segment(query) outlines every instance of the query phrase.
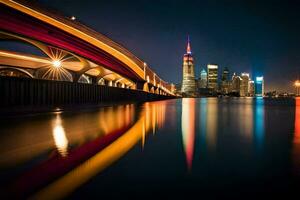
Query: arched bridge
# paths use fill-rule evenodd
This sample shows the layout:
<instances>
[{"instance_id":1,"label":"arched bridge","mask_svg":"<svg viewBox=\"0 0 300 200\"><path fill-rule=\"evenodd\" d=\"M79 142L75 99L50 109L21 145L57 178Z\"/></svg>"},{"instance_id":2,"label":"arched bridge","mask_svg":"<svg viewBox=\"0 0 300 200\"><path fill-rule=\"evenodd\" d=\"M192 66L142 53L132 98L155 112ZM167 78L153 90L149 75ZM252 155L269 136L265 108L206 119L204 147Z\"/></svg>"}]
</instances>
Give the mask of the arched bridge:
<instances>
[{"instance_id":1,"label":"arched bridge","mask_svg":"<svg viewBox=\"0 0 300 200\"><path fill-rule=\"evenodd\" d=\"M31 78L86 83L111 86L143 91L162 95L173 96L174 85L167 83L154 73L146 63L138 58L127 49L103 35L70 18L25 1L0 0L0 39L6 41L16 41L28 44L38 49L42 52L43 56L24 53L6 50L0 50L0 75L24 76Z\"/></svg>"}]
</instances>

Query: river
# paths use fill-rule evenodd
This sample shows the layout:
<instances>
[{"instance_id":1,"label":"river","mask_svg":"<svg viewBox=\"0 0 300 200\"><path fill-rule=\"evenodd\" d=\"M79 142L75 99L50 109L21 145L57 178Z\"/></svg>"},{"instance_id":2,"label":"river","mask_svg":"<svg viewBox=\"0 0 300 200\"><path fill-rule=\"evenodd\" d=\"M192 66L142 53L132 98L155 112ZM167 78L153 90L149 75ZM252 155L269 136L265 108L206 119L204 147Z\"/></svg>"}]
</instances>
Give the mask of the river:
<instances>
[{"instance_id":1,"label":"river","mask_svg":"<svg viewBox=\"0 0 300 200\"><path fill-rule=\"evenodd\" d=\"M26 115L2 118L0 124L0 144L1 190L2 196L14 198L58 199L63 198L82 199L106 197L115 198L136 197L134 198L153 197L163 198L180 197L185 198L193 196L209 198L225 197L236 198L250 198L278 196L286 197L297 193L300 183L300 99L284 99L222 98L185 98L136 104L125 104L85 110Z\"/></svg>"}]
</instances>

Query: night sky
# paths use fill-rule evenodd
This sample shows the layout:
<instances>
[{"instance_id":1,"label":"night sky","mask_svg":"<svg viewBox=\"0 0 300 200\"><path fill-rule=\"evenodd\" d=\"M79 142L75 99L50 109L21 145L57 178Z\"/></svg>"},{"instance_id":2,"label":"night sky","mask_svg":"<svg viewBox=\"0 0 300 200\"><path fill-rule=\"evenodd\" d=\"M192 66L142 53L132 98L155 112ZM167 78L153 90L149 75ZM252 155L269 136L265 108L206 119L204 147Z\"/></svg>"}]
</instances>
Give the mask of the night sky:
<instances>
[{"instance_id":1,"label":"night sky","mask_svg":"<svg viewBox=\"0 0 300 200\"><path fill-rule=\"evenodd\" d=\"M276 0L271 1L253 0L229 0L225 1L217 0L181 1L169 0L161 1L141 0L137 1L115 0L102 1L98 0L38 0L41 4L59 11L66 15L74 15L78 20L126 47L143 60L163 78L167 81L175 83L181 82L182 70L182 57L185 52L186 40L188 33L190 37L195 61L196 77L199 77L200 69L204 67L209 63L219 64L219 74L226 65L231 72L248 72L253 76L264 75L266 90L284 90L293 91L292 83L300 74L300 57L299 53L300 43L300 1Z\"/></svg>"}]
</instances>

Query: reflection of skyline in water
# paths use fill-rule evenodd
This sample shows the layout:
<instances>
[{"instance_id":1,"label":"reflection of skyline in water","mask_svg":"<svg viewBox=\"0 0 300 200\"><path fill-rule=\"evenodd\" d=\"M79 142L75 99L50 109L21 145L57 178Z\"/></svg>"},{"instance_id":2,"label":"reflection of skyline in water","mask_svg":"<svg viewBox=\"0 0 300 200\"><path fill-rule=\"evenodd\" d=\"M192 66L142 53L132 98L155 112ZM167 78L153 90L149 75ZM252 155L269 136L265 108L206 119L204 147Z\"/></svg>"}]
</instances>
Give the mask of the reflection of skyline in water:
<instances>
[{"instance_id":1,"label":"reflection of skyline in water","mask_svg":"<svg viewBox=\"0 0 300 200\"><path fill-rule=\"evenodd\" d=\"M200 101L199 111L200 115L199 117L200 119L199 129L200 135L200 144L205 146L206 142L205 143L206 138L207 124L207 98L201 98Z\"/></svg>"},{"instance_id":2,"label":"reflection of skyline in water","mask_svg":"<svg viewBox=\"0 0 300 200\"><path fill-rule=\"evenodd\" d=\"M253 98L244 98L245 104L239 106L239 116L240 116L242 120L240 122L240 131L246 139L250 141L252 140L253 132L253 121L255 117L253 115L253 102L254 102Z\"/></svg>"},{"instance_id":3,"label":"reflection of skyline in water","mask_svg":"<svg viewBox=\"0 0 300 200\"><path fill-rule=\"evenodd\" d=\"M182 101L182 117L181 121L182 125L182 137L184 150L188 169L190 170L192 166L193 157L194 153L195 133L195 99L189 98L183 98Z\"/></svg>"},{"instance_id":4,"label":"reflection of skyline in water","mask_svg":"<svg viewBox=\"0 0 300 200\"><path fill-rule=\"evenodd\" d=\"M208 98L207 103L206 101L207 107L207 111L206 118L207 123L206 128L207 128L206 139L207 145L210 150L215 150L216 146L217 138L218 120L218 99L216 98Z\"/></svg>"},{"instance_id":5,"label":"reflection of skyline in water","mask_svg":"<svg viewBox=\"0 0 300 200\"><path fill-rule=\"evenodd\" d=\"M7 144L7 140L17 142L10 146L2 145L2 150L6 147L7 151L0 151L0 158L7 157L9 150L15 145L20 144L24 145L15 151L21 158L22 162L32 160L36 163L30 165L16 182L17 188L21 188L20 193L27 191L33 197L41 199L45 197L62 198L76 190L94 177L100 185L104 186L106 182L100 184L104 177L112 181L110 186L123 187L116 181L126 179L130 176L135 182L149 178L151 180L165 180L172 185L173 181L175 186L178 182L174 181L173 176L186 181L186 176L193 178L201 177L212 185L212 176L219 175L226 177L230 173L235 173L244 178L250 174L257 174L257 165L260 170L264 169L266 162L257 162L257 154L265 160L276 158L276 154L268 152L271 144L283 142L279 138L285 138L284 134L279 134L282 130L279 124L276 129L278 133L273 133L274 129L270 129L274 123L267 116L274 116L276 122L281 121L271 106L264 106L264 99L222 99L212 98L188 99L178 100L149 102L139 106L132 104L109 107L105 107L96 112L79 113L81 115L61 113L47 118L41 118L40 123L33 123L33 127L18 126L18 134L9 140L3 136L0 144ZM293 168L299 169L300 135L300 111L296 105L295 114L295 123L288 125L295 128L295 134L293 140ZM32 132L37 129L42 130L37 138ZM31 145L35 153L32 157L29 152ZM126 171L121 171L120 176L113 176L125 167ZM290 116L283 106L281 111ZM125 159L119 159L128 153ZM109 174L104 170L109 167ZM18 160L16 156L12 160ZM38 156L39 161L34 160ZM78 191L84 191L84 187ZM27 180L31 180L29 185Z\"/></svg>"},{"instance_id":6,"label":"reflection of skyline in water","mask_svg":"<svg viewBox=\"0 0 300 200\"><path fill-rule=\"evenodd\" d=\"M254 130L255 128L254 135L255 145L257 150L262 150L264 141L265 133L265 122L264 103L264 99L262 98L256 98L255 102L254 111Z\"/></svg>"},{"instance_id":7,"label":"reflection of skyline in water","mask_svg":"<svg viewBox=\"0 0 300 200\"><path fill-rule=\"evenodd\" d=\"M293 166L294 172L298 175L300 175L300 98L298 97L296 98L295 99L295 116L294 129L293 146L292 156L293 162Z\"/></svg>"}]
</instances>

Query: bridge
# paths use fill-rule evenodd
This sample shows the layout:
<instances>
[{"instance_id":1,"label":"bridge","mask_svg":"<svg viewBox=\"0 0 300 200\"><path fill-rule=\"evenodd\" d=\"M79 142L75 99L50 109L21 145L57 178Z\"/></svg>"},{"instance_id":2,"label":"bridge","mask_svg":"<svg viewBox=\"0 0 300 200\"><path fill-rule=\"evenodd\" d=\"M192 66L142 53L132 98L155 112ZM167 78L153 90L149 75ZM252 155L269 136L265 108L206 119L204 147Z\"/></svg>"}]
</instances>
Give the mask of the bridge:
<instances>
[{"instance_id":1,"label":"bridge","mask_svg":"<svg viewBox=\"0 0 300 200\"><path fill-rule=\"evenodd\" d=\"M55 81L57 87L61 88L61 92L69 92L64 85L70 85L70 82L78 86L69 86L76 90L81 90L76 88L91 88L85 85L100 86L97 88L110 88L106 91L117 90L111 88L122 88L122 91L126 90L126 95L132 93L143 92L149 95L163 97L170 97L175 96L174 93L175 86L163 80L144 62L124 47L105 36L80 23L72 18L68 17L26 1L0 0L0 40L8 42L10 41L23 43L36 48L42 52L42 56L8 50L0 50L0 76L21 77L23 81L22 84L26 85L29 79L34 79L37 85L45 84L51 87ZM6 78L1 89L12 90L10 81ZM70 98L63 94L65 99ZM44 99L43 92L40 92ZM79 95L86 95L84 92ZM115 98L118 96L116 91Z\"/></svg>"}]
</instances>

